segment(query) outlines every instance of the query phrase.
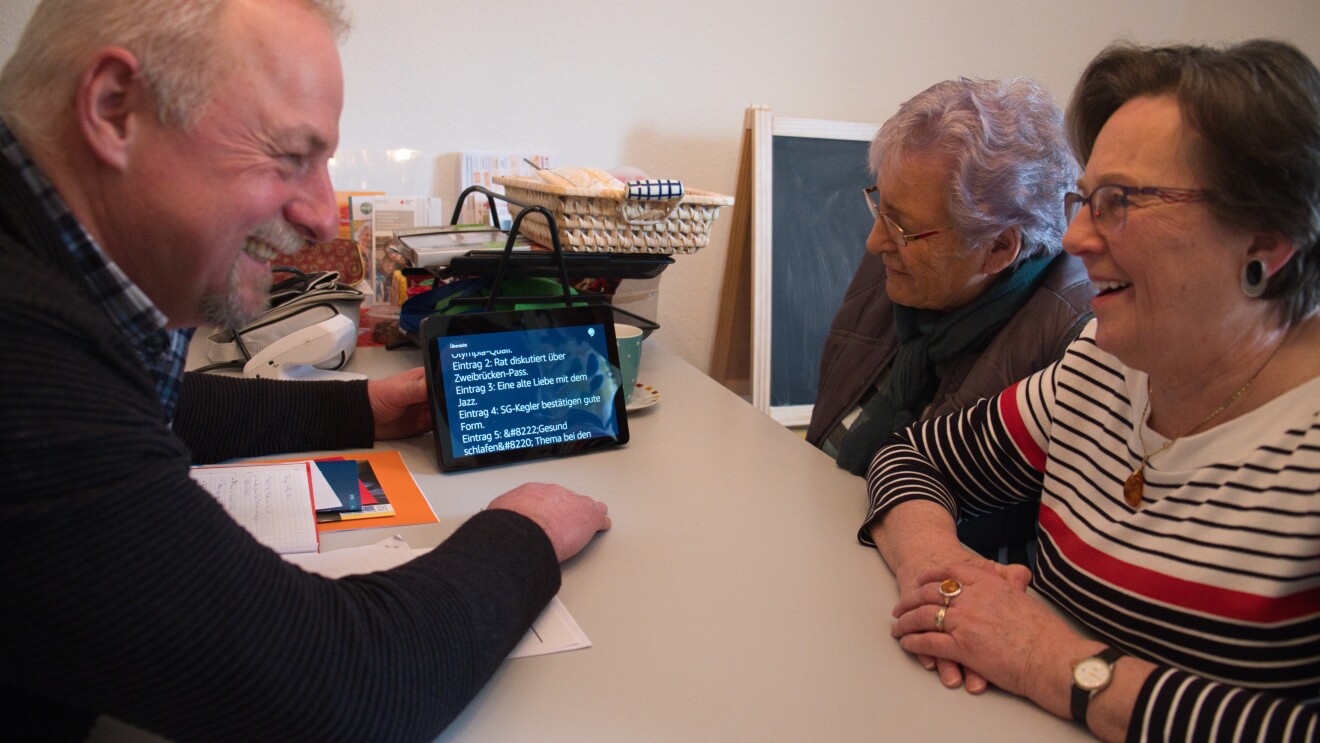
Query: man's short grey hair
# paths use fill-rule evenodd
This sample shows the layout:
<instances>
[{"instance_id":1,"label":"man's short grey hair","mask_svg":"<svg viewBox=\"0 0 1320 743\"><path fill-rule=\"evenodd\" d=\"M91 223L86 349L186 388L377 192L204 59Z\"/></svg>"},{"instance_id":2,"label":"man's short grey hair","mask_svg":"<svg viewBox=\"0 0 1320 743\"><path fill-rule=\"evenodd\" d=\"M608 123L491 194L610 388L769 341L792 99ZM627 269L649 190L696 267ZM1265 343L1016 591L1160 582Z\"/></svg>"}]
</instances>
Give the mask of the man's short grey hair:
<instances>
[{"instance_id":1,"label":"man's short grey hair","mask_svg":"<svg viewBox=\"0 0 1320 743\"><path fill-rule=\"evenodd\" d=\"M231 0L44 0L36 8L13 55L0 73L0 115L21 137L41 142L62 114L71 108L75 91L90 55L108 46L120 46L134 54L141 65L141 74L157 103L157 115L163 124L188 128L209 101L223 70L215 28L219 15ZM346 36L351 25L340 0L297 0L321 17L338 41Z\"/></svg>"},{"instance_id":2,"label":"man's short grey hair","mask_svg":"<svg viewBox=\"0 0 1320 743\"><path fill-rule=\"evenodd\" d=\"M1060 252L1065 225L1062 196L1073 187L1080 171L1063 131L1063 113L1046 90L1025 77L1001 81L962 78L938 83L903 103L898 112L880 128L869 148L869 164L874 175L901 162L905 154L940 154L951 158L953 164L946 204L954 226L963 234L967 246L978 244L1016 226L1021 229L1022 247L1018 260Z\"/></svg>"}]
</instances>

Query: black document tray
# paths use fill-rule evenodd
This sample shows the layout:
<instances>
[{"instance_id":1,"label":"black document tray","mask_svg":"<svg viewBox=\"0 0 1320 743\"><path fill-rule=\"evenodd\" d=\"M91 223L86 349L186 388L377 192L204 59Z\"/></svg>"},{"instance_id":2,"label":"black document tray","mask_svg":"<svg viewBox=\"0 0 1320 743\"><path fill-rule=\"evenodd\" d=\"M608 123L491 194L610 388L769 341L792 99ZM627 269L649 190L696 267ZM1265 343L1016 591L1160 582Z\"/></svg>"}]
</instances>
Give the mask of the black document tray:
<instances>
[{"instance_id":1,"label":"black document tray","mask_svg":"<svg viewBox=\"0 0 1320 743\"><path fill-rule=\"evenodd\" d=\"M561 260L570 281L588 278L647 279L656 277L675 260L670 256L657 254L597 253L583 253L563 252ZM495 273L503 261L510 275L558 278L559 264L553 253L515 253L506 256L502 250L481 250L454 257L447 267L436 270L439 276L481 276Z\"/></svg>"}]
</instances>

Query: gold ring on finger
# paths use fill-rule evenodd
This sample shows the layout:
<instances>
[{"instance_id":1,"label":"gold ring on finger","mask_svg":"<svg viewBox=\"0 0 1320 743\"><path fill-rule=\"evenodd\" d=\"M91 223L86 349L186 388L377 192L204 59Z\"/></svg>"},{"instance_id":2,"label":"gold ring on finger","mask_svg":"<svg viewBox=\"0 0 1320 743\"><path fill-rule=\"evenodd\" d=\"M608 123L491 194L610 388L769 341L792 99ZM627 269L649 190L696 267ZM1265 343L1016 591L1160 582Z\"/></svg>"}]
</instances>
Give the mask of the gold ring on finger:
<instances>
[{"instance_id":1,"label":"gold ring on finger","mask_svg":"<svg viewBox=\"0 0 1320 743\"><path fill-rule=\"evenodd\" d=\"M949 606L952 599L961 593L963 589L962 584L956 579L950 578L941 582L938 586L939 594L943 597L945 606Z\"/></svg>"}]
</instances>

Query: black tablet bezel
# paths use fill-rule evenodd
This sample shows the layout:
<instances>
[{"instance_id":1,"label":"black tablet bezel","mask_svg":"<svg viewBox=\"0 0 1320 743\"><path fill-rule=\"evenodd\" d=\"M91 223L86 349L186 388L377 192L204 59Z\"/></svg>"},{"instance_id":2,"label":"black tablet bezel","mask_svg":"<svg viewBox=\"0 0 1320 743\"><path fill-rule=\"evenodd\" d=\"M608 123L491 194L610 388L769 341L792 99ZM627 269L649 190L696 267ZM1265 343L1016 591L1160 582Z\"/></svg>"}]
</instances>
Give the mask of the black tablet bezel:
<instances>
[{"instance_id":1,"label":"black tablet bezel","mask_svg":"<svg viewBox=\"0 0 1320 743\"><path fill-rule=\"evenodd\" d=\"M573 441L496 451L461 457L454 457L445 385L439 375L439 338L513 331L596 325L604 328L606 349L612 374L618 375L619 361L611 309L604 305L541 308L512 311L433 315L423 319L420 328L429 401L434 420L434 441L437 463L441 471L449 472L587 452L626 444L629 438L624 393L617 376L613 406L617 436L601 436Z\"/></svg>"}]
</instances>

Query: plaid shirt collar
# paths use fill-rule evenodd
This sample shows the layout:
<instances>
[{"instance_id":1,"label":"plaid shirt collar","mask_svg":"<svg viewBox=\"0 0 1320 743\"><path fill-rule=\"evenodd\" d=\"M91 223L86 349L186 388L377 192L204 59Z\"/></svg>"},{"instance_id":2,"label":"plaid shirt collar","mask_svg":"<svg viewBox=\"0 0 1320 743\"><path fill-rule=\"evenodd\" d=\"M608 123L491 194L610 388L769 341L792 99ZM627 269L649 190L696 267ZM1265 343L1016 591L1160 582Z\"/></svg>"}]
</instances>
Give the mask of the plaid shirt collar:
<instances>
[{"instance_id":1,"label":"plaid shirt collar","mask_svg":"<svg viewBox=\"0 0 1320 743\"><path fill-rule=\"evenodd\" d=\"M137 285L111 260L77 220L52 185L24 150L4 123L0 120L0 150L42 205L81 274L93 301L100 305L112 323L122 334L154 380L167 422L172 420L181 387L188 346L193 333L193 328L166 330L167 318Z\"/></svg>"}]
</instances>

